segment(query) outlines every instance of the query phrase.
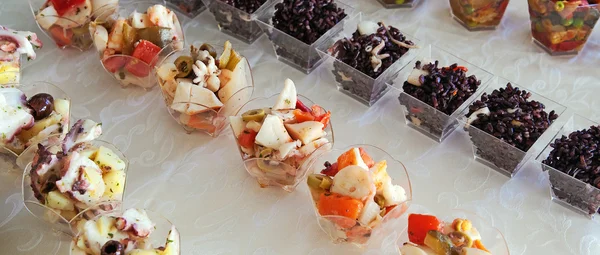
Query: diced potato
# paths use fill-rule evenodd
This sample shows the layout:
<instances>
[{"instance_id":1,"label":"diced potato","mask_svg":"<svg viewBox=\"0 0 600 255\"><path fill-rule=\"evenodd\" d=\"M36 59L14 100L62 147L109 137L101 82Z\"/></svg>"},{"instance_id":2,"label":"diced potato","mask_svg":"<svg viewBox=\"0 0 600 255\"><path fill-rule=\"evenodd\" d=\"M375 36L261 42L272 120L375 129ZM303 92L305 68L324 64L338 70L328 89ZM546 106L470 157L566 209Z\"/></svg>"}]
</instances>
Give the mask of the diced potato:
<instances>
[{"instance_id":1,"label":"diced potato","mask_svg":"<svg viewBox=\"0 0 600 255\"><path fill-rule=\"evenodd\" d=\"M84 176L89 182L91 184L88 190L90 198L99 198L104 194L105 190L105 186L101 172L96 168L92 167L85 167L84 170L85 171Z\"/></svg>"},{"instance_id":2,"label":"diced potato","mask_svg":"<svg viewBox=\"0 0 600 255\"><path fill-rule=\"evenodd\" d=\"M79 236L76 241L76 246L81 249L84 250L88 249L87 248L85 242L84 236Z\"/></svg>"},{"instance_id":3,"label":"diced potato","mask_svg":"<svg viewBox=\"0 0 600 255\"><path fill-rule=\"evenodd\" d=\"M103 175L104 182L106 186L104 194L104 197L111 199L117 198L123 194L124 188L124 184L126 179L126 175L124 171L112 171L107 173Z\"/></svg>"},{"instance_id":4,"label":"diced potato","mask_svg":"<svg viewBox=\"0 0 600 255\"><path fill-rule=\"evenodd\" d=\"M112 226L114 225L116 220L114 218L106 216L102 216L104 217L99 217L97 221L96 222L98 231L102 236L106 236L109 232L110 231Z\"/></svg>"},{"instance_id":5,"label":"diced potato","mask_svg":"<svg viewBox=\"0 0 600 255\"><path fill-rule=\"evenodd\" d=\"M71 200L67 197L58 191L53 191L49 192L46 198L46 205L52 208L62 210L70 211L74 210L74 206Z\"/></svg>"},{"instance_id":6,"label":"diced potato","mask_svg":"<svg viewBox=\"0 0 600 255\"><path fill-rule=\"evenodd\" d=\"M88 149L85 149L81 151L78 152L82 157L86 157L92 160L96 157L98 150L97 148L92 148Z\"/></svg>"},{"instance_id":7,"label":"diced potato","mask_svg":"<svg viewBox=\"0 0 600 255\"><path fill-rule=\"evenodd\" d=\"M62 114L56 113L58 114L53 114L49 116L44 119L37 121L31 128L27 130L23 130L18 136L21 141L29 141L29 140L37 135L43 130L52 125L56 124L60 122L62 118Z\"/></svg>"},{"instance_id":8,"label":"diced potato","mask_svg":"<svg viewBox=\"0 0 600 255\"><path fill-rule=\"evenodd\" d=\"M117 170L121 171L125 169L125 162L118 157L116 153L109 149L101 145L97 152L96 156L93 160L105 173L110 171Z\"/></svg>"},{"instance_id":9,"label":"diced potato","mask_svg":"<svg viewBox=\"0 0 600 255\"><path fill-rule=\"evenodd\" d=\"M70 103L68 100L62 99L54 99L54 109L55 111L63 116L63 118L69 118L70 108ZM66 133L66 128L65 131Z\"/></svg>"}]
</instances>

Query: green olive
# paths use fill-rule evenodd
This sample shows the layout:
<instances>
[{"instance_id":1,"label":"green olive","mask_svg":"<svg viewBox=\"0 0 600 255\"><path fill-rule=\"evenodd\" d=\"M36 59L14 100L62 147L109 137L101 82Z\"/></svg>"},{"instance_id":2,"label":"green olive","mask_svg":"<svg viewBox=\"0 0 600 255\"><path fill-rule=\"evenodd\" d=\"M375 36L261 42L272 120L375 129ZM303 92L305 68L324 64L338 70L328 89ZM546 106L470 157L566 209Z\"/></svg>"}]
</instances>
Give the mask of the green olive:
<instances>
[{"instance_id":1,"label":"green olive","mask_svg":"<svg viewBox=\"0 0 600 255\"><path fill-rule=\"evenodd\" d=\"M207 43L203 44L202 44L199 49L202 51L206 50L207 51L208 51L211 56L216 59L217 57L217 53L214 47L209 44L205 44Z\"/></svg>"},{"instance_id":2,"label":"green olive","mask_svg":"<svg viewBox=\"0 0 600 255\"><path fill-rule=\"evenodd\" d=\"M325 177L324 175L316 174L310 174L307 179L307 183L310 188L317 189L321 189L320 185Z\"/></svg>"},{"instance_id":3,"label":"green olive","mask_svg":"<svg viewBox=\"0 0 600 255\"><path fill-rule=\"evenodd\" d=\"M137 30L138 38L149 41L161 48L167 46L173 39L173 35L170 28L162 27L148 27L146 28L142 28Z\"/></svg>"},{"instance_id":4,"label":"green olive","mask_svg":"<svg viewBox=\"0 0 600 255\"><path fill-rule=\"evenodd\" d=\"M329 190L331 187L333 181L331 177L327 176L324 176L321 183L320 183L319 187L325 190Z\"/></svg>"},{"instance_id":5,"label":"green olive","mask_svg":"<svg viewBox=\"0 0 600 255\"><path fill-rule=\"evenodd\" d=\"M174 63L177 68L178 72L177 76L175 77L182 78L186 77L192 72L193 60L190 56L189 56L179 56L175 61Z\"/></svg>"},{"instance_id":6,"label":"green olive","mask_svg":"<svg viewBox=\"0 0 600 255\"><path fill-rule=\"evenodd\" d=\"M261 151L260 150L259 157L260 158L266 158L270 157L273 152L274 151L270 148L266 148Z\"/></svg>"},{"instance_id":7,"label":"green olive","mask_svg":"<svg viewBox=\"0 0 600 255\"><path fill-rule=\"evenodd\" d=\"M255 110L250 110L242 114L242 117L243 121L247 122L252 121L260 122L264 119L265 115L265 111L262 109L253 109Z\"/></svg>"},{"instance_id":8,"label":"green olive","mask_svg":"<svg viewBox=\"0 0 600 255\"><path fill-rule=\"evenodd\" d=\"M374 197L374 201L378 204L380 208L384 208L385 204L385 197L384 199L383 195L377 195Z\"/></svg>"}]
</instances>

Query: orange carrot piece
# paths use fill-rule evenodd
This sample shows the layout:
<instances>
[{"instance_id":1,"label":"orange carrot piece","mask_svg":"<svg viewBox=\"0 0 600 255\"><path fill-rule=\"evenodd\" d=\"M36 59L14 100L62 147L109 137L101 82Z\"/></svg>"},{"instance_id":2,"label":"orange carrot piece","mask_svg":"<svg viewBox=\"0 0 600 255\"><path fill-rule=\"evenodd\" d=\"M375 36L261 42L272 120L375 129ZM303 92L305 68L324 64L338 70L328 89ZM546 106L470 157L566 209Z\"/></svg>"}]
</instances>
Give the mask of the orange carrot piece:
<instances>
[{"instance_id":1,"label":"orange carrot piece","mask_svg":"<svg viewBox=\"0 0 600 255\"><path fill-rule=\"evenodd\" d=\"M357 219L358 218L363 207L363 203L359 200L346 196L340 194L332 193L322 193L318 202L317 207L320 215L323 216L334 215L341 216L353 219Z\"/></svg>"}]
</instances>

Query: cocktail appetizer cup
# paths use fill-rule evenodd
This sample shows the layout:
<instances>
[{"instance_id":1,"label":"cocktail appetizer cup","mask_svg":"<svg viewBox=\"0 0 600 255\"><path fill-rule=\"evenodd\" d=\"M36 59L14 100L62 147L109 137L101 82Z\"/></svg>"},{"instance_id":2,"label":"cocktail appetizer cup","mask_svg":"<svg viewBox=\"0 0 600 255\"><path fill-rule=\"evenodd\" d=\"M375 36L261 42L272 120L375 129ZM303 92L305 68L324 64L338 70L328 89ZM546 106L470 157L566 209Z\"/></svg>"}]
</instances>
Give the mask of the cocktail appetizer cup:
<instances>
[{"instance_id":1,"label":"cocktail appetizer cup","mask_svg":"<svg viewBox=\"0 0 600 255\"><path fill-rule=\"evenodd\" d=\"M33 160L27 164L23 173L22 186L22 198L26 209L35 217L45 222L54 229L66 233L72 233L70 229L76 221L79 215L97 214L101 211L110 211L120 206L124 196L128 166L128 162L125 156L113 144L100 140L89 140L98 135L99 125L92 121L86 120L79 120L71 130L80 132L70 132L64 137L57 135L51 136L39 143L37 147L28 148L33 156ZM65 156L62 152L65 148L69 151Z\"/></svg>"},{"instance_id":2,"label":"cocktail appetizer cup","mask_svg":"<svg viewBox=\"0 0 600 255\"><path fill-rule=\"evenodd\" d=\"M199 15L205 10L207 9L207 5L205 4L203 0L166 0L167 4L170 8L175 9L189 18L192 19Z\"/></svg>"},{"instance_id":3,"label":"cocktail appetizer cup","mask_svg":"<svg viewBox=\"0 0 600 255\"><path fill-rule=\"evenodd\" d=\"M118 0L77 0L73 1L53 0L29 0L29 5L35 19L41 31L54 41L59 48L63 49L70 47L83 51L87 50L92 46L93 42L88 29L89 23L97 18L102 13L106 13L114 11L118 5Z\"/></svg>"},{"instance_id":4,"label":"cocktail appetizer cup","mask_svg":"<svg viewBox=\"0 0 600 255\"><path fill-rule=\"evenodd\" d=\"M258 23L269 38L273 45L277 59L307 74L311 72L322 63L323 60L317 51L317 47L342 31L345 22L354 16L354 8L351 7L337 0L302 0L307 2L291 6L291 0L273 0L260 15L258 19ZM292 22L303 22L309 24L301 29L293 29L294 35L290 35L288 31L282 31L276 27L294 27L287 24ZM303 7L311 1L315 8ZM303 16L299 18L292 17L292 13ZM331 15L327 17L322 17L323 13L327 13ZM320 7L319 12L315 11L316 7ZM301 8L296 10L293 8ZM309 27L307 31L305 27Z\"/></svg>"},{"instance_id":5,"label":"cocktail appetizer cup","mask_svg":"<svg viewBox=\"0 0 600 255\"><path fill-rule=\"evenodd\" d=\"M425 254L446 254L501 255L509 255L510 253L505 237L500 231L487 221L476 214L469 211L458 209L454 209L433 214L426 210L412 209L417 206L411 208L402 217L402 228L396 229L402 231L398 242L398 253L402 255ZM436 252L429 245L435 246L437 240L444 240L449 242L447 248L442 248Z\"/></svg>"},{"instance_id":6,"label":"cocktail appetizer cup","mask_svg":"<svg viewBox=\"0 0 600 255\"><path fill-rule=\"evenodd\" d=\"M183 31L175 12L163 6L151 1L138 1L120 5L115 12L101 13L99 17L90 23L90 31L104 69L124 87L131 85L139 86L145 89L149 89L155 86L157 81L153 69L166 55L174 50L183 49L185 43Z\"/></svg>"},{"instance_id":7,"label":"cocktail appetizer cup","mask_svg":"<svg viewBox=\"0 0 600 255\"><path fill-rule=\"evenodd\" d=\"M482 95L461 112L459 120L470 136L473 147L475 159L495 170L510 177L514 176L536 152L543 143L544 137L551 137L560 129L552 123L565 112L566 107L551 100L527 90L521 90L522 87L507 80L498 77L486 87Z\"/></svg>"},{"instance_id":8,"label":"cocktail appetizer cup","mask_svg":"<svg viewBox=\"0 0 600 255\"><path fill-rule=\"evenodd\" d=\"M92 218L82 218L77 221L77 225L74 228L75 235L70 245L70 255L90 255L121 254L142 255L146 254L167 255L179 255L181 250L180 243L180 234L176 227L166 218L159 213L143 209L130 208L126 210L122 209L104 212Z\"/></svg>"},{"instance_id":9,"label":"cocktail appetizer cup","mask_svg":"<svg viewBox=\"0 0 600 255\"><path fill-rule=\"evenodd\" d=\"M172 52L157 66L157 78L169 113L187 132L200 131L210 135L216 137L228 126L230 116L234 116L244 104L250 100L254 89L252 70L246 58L240 55L232 48L230 43L226 42L227 49L209 44L193 45L188 48ZM206 58L203 62L210 66L206 69L215 70L214 74L222 84L212 84L209 78L202 79L195 83L197 76L193 73L199 70L197 64L193 64L196 69L188 73L191 67L187 66L194 62L192 56L199 56L198 52L205 50L210 51L216 56L208 58L208 54L204 54ZM229 65L224 62L223 55L233 64ZM215 59L221 59L217 67ZM211 91L211 85L215 85Z\"/></svg>"},{"instance_id":10,"label":"cocktail appetizer cup","mask_svg":"<svg viewBox=\"0 0 600 255\"><path fill-rule=\"evenodd\" d=\"M333 74L337 83L338 90L352 97L369 106L374 104L390 89L385 83L393 83L401 68L410 62L417 54L419 41L411 36L404 34L396 28L384 22L377 22L359 14L356 18L348 20L344 25L344 29L341 33L318 46L318 51L323 58L333 58ZM378 63L372 59L377 59Z\"/></svg>"},{"instance_id":11,"label":"cocktail appetizer cup","mask_svg":"<svg viewBox=\"0 0 600 255\"><path fill-rule=\"evenodd\" d=\"M376 0L380 3L386 8L388 9L397 8L411 8L417 5L420 1L421 0Z\"/></svg>"},{"instance_id":12,"label":"cocktail appetizer cup","mask_svg":"<svg viewBox=\"0 0 600 255\"><path fill-rule=\"evenodd\" d=\"M510 0L449 0L453 18L467 29L471 31L489 30L493 30L500 24Z\"/></svg>"},{"instance_id":13,"label":"cocktail appetizer cup","mask_svg":"<svg viewBox=\"0 0 600 255\"><path fill-rule=\"evenodd\" d=\"M271 4L272 0L253 0L249 1L239 0L205 0L210 12L214 15L216 21L217 21L219 30L244 42L250 44L260 37L264 33L263 31L257 22L259 15ZM237 6L241 4L246 6Z\"/></svg>"},{"instance_id":14,"label":"cocktail appetizer cup","mask_svg":"<svg viewBox=\"0 0 600 255\"><path fill-rule=\"evenodd\" d=\"M562 1L558 0L528 0L533 41L550 55L574 55L581 51L593 30L600 16L600 5L596 4L588 4L588 1L576 0Z\"/></svg>"},{"instance_id":15,"label":"cocktail appetizer cup","mask_svg":"<svg viewBox=\"0 0 600 255\"><path fill-rule=\"evenodd\" d=\"M464 109L481 94L493 75L485 70L464 60L445 50L436 46L428 45L417 58L403 68L399 75L403 90L398 97L406 123L410 127L437 141L441 142L451 134L458 125L457 119ZM433 83L431 78L425 79L429 73L416 67L416 63L420 62L422 67L437 60L439 68L447 67L456 64L458 69L460 65L461 70L452 70L448 76L443 75L446 79L440 79L444 88L438 92L431 88L439 83ZM458 75L463 78L450 84L446 78ZM419 84L420 75L425 75L423 81L427 85ZM400 85L393 85L394 89ZM433 107L435 102L437 106Z\"/></svg>"},{"instance_id":16,"label":"cocktail appetizer cup","mask_svg":"<svg viewBox=\"0 0 600 255\"><path fill-rule=\"evenodd\" d=\"M594 156L598 148L600 129L600 124L575 114L561 129L539 155L536 160L541 164L542 169L549 173L551 200L580 213L586 215L592 218L596 215L600 208L600 170L600 166L597 160Z\"/></svg>"},{"instance_id":17,"label":"cocktail appetizer cup","mask_svg":"<svg viewBox=\"0 0 600 255\"><path fill-rule=\"evenodd\" d=\"M350 243L362 248L366 246L372 238L386 236L396 229L400 216L406 212L412 200L412 191L410 179L405 166L382 149L371 145L358 144L344 148L325 151L319 150L309 170L310 174L307 179L308 188L319 226L331 239L335 243Z\"/></svg>"},{"instance_id":18,"label":"cocktail appetizer cup","mask_svg":"<svg viewBox=\"0 0 600 255\"><path fill-rule=\"evenodd\" d=\"M26 84L12 84L0 86L0 107L2 118L0 137L0 152L2 159L3 170L17 169L12 167L18 166L18 172L22 171L30 161L33 156L27 153L27 148L36 147L37 143L54 134L65 135L69 129L71 101L68 95L58 87L50 83L39 81Z\"/></svg>"},{"instance_id":19,"label":"cocktail appetizer cup","mask_svg":"<svg viewBox=\"0 0 600 255\"><path fill-rule=\"evenodd\" d=\"M331 113L320 107L304 96L296 94L296 90L292 81L287 79L282 93L267 97L261 97L252 99L241 108L236 115L230 118L230 124L246 170L252 177L256 178L261 187L277 186L289 192L293 192L295 188L303 179L311 164L316 151L329 149L333 146L334 138L333 130L330 119Z\"/></svg>"},{"instance_id":20,"label":"cocktail appetizer cup","mask_svg":"<svg viewBox=\"0 0 600 255\"><path fill-rule=\"evenodd\" d=\"M37 55L35 51L43 47L43 43L38 37L36 33L25 31L19 31L0 25L0 45L3 45L0 48L0 85L11 84L16 84L20 83L22 71L24 62L36 59Z\"/></svg>"}]
</instances>

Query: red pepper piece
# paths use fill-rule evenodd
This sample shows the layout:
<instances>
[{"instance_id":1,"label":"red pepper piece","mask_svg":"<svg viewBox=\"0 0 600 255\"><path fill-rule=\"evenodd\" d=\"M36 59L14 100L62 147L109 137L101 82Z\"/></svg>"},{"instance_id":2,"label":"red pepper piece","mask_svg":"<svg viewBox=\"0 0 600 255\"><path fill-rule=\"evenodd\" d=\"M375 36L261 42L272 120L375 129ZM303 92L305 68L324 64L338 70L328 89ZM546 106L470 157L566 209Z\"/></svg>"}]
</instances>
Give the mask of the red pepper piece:
<instances>
[{"instance_id":1,"label":"red pepper piece","mask_svg":"<svg viewBox=\"0 0 600 255\"><path fill-rule=\"evenodd\" d=\"M68 12L72 9L83 4L86 0L50 0L50 1L57 12L58 15L61 16Z\"/></svg>"},{"instance_id":2,"label":"red pepper piece","mask_svg":"<svg viewBox=\"0 0 600 255\"><path fill-rule=\"evenodd\" d=\"M322 174L333 177L334 176L339 172L338 166L337 162L335 162L325 169L321 171L321 175Z\"/></svg>"},{"instance_id":3,"label":"red pepper piece","mask_svg":"<svg viewBox=\"0 0 600 255\"><path fill-rule=\"evenodd\" d=\"M442 227L441 222L434 216L430 215L414 214L410 214L408 218L408 231L409 241L416 244L420 245L424 245L424 241L427 234L429 230L435 230L439 231Z\"/></svg>"},{"instance_id":4,"label":"red pepper piece","mask_svg":"<svg viewBox=\"0 0 600 255\"><path fill-rule=\"evenodd\" d=\"M296 103L296 109L298 109L302 111L311 113L312 112L310 108L308 107L298 99Z\"/></svg>"}]
</instances>

